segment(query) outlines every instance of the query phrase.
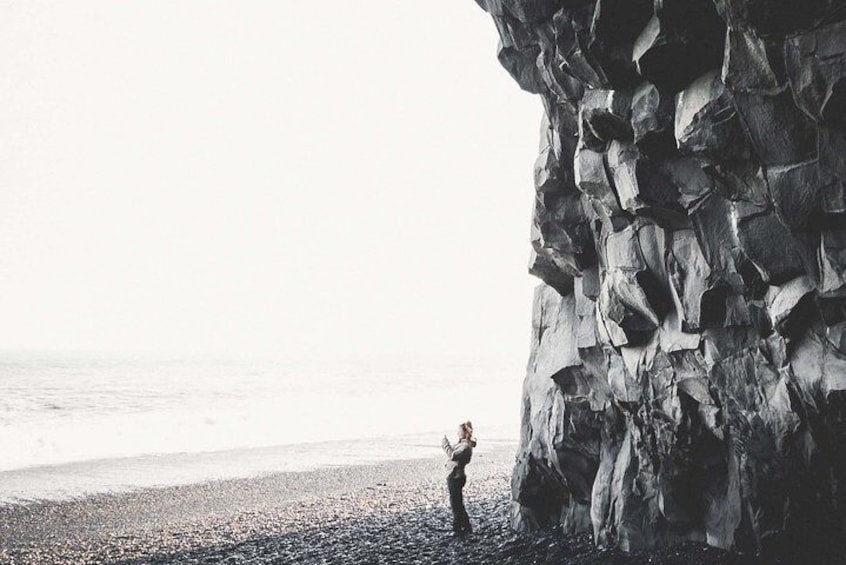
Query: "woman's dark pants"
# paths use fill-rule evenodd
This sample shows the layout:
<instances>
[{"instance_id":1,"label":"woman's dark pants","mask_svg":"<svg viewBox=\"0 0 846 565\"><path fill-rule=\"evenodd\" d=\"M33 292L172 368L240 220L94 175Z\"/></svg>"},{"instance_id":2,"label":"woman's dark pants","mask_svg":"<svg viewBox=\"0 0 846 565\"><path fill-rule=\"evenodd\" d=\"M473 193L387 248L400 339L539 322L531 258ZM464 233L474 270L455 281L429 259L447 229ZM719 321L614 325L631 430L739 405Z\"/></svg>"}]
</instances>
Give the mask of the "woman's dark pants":
<instances>
[{"instance_id":1,"label":"woman's dark pants","mask_svg":"<svg viewBox=\"0 0 846 565\"><path fill-rule=\"evenodd\" d=\"M453 514L453 531L456 533L472 533L472 528L463 501L463 495L462 490L466 482L466 477L463 476L458 478L447 478L450 499L450 503Z\"/></svg>"}]
</instances>

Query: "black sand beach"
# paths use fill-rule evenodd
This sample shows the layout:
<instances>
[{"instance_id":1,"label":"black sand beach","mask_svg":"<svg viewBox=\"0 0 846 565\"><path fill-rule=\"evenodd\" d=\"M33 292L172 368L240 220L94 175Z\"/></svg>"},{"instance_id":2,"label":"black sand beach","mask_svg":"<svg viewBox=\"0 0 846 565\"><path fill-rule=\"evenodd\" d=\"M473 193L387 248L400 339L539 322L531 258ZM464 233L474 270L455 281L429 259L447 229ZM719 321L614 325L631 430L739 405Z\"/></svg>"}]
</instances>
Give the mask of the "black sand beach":
<instances>
[{"instance_id":1,"label":"black sand beach","mask_svg":"<svg viewBox=\"0 0 846 565\"><path fill-rule=\"evenodd\" d=\"M0 507L0 562L12 564L93 563L380 563L393 564L466 563L691 564L753 562L709 548L691 545L650 554L630 555L595 548L589 536L564 537L560 532L546 531L526 536L516 535L508 526L510 472L514 447L510 445L478 454L468 469L467 506L476 530L471 536L455 539L450 532L450 515L440 457L273 475L263 477L139 491L128 494L94 496L67 502L42 502Z\"/></svg>"}]
</instances>

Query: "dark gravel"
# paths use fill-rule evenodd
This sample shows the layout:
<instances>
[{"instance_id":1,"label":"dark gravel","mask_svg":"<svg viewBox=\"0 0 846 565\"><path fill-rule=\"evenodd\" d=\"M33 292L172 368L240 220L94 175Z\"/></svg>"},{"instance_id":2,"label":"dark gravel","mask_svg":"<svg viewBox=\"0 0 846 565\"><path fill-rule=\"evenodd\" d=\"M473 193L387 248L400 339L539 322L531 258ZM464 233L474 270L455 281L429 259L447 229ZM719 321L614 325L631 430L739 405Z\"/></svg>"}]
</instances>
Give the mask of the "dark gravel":
<instances>
[{"instance_id":1,"label":"dark gravel","mask_svg":"<svg viewBox=\"0 0 846 565\"><path fill-rule=\"evenodd\" d=\"M84 563L228 563L232 564L341 563L429 564L468 563L678 564L682 565L755 563L759 562L694 544L634 556L596 548L588 536L565 536L553 530L518 536L508 527L509 485L513 445L478 454L470 467L465 495L476 532L468 537L454 538L449 530L451 519L440 459L392 462L378 465L341 468L141 491L129 494L96 496L62 503L41 502L0 508L0 563L23 564Z\"/></svg>"},{"instance_id":2,"label":"dark gravel","mask_svg":"<svg viewBox=\"0 0 846 565\"><path fill-rule=\"evenodd\" d=\"M468 509L473 516L491 516L486 520L477 520L476 532L468 537L454 538L443 529L450 515L442 508L396 513L385 512L362 520L329 523L282 535L262 537L235 544L224 544L176 554L161 554L127 562L132 563L284 563L347 564L351 563L422 564L490 563L495 564L565 563L572 564L672 564L679 565L756 563L757 561L727 554L715 549L691 544L659 552L631 555L595 548L590 535L565 537L552 529L531 535L516 535L507 526L508 501L506 496L474 502Z\"/></svg>"}]
</instances>

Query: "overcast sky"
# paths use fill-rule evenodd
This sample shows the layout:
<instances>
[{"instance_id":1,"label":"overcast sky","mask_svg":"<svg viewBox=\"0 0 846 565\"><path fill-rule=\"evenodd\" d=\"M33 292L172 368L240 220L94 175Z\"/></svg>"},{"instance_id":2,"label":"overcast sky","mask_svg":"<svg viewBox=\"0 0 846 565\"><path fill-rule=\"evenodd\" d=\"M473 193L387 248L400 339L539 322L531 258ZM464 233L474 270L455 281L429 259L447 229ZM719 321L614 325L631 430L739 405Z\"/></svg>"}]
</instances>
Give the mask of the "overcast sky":
<instances>
[{"instance_id":1,"label":"overcast sky","mask_svg":"<svg viewBox=\"0 0 846 565\"><path fill-rule=\"evenodd\" d=\"M0 348L271 352L282 354L329 352L528 352L532 280L526 273L532 192L531 167L537 151L540 102L518 88L496 61L496 35L492 21L472 0L130 1L4 2L0 8Z\"/></svg>"}]
</instances>

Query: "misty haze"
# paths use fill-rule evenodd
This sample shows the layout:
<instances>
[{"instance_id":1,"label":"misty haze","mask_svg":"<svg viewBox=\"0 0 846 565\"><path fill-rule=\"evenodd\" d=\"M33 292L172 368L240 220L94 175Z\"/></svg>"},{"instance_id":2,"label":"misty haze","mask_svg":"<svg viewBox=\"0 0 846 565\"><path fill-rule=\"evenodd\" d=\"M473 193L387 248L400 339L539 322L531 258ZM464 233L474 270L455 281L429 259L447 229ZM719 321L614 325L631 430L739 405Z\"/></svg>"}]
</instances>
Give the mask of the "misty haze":
<instances>
[{"instance_id":1,"label":"misty haze","mask_svg":"<svg viewBox=\"0 0 846 565\"><path fill-rule=\"evenodd\" d=\"M843 564L846 553L846 23L846 0L179 0L85 0L65 2L5 1L0 13L0 564L529 564L540 563L696 565Z\"/></svg>"}]
</instances>

